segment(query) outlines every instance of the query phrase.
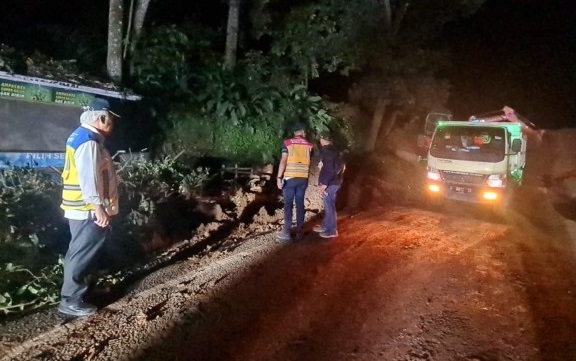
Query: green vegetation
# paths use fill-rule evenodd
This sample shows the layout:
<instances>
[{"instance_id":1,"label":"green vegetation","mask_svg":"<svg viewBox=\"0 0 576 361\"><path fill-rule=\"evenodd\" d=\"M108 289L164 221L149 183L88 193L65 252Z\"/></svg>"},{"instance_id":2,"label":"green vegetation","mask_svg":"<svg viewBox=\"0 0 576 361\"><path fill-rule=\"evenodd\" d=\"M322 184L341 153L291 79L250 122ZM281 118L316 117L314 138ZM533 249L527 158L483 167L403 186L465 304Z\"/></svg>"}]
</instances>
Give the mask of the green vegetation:
<instances>
[{"instance_id":1,"label":"green vegetation","mask_svg":"<svg viewBox=\"0 0 576 361\"><path fill-rule=\"evenodd\" d=\"M209 21L201 10L181 21L150 21L125 44L130 51L122 57L129 75L123 77L124 86L131 87L151 105L155 124L145 124L159 130L150 141L155 160L136 159L120 167L122 213L114 225L114 270L120 270L146 256L146 243L159 228L179 228L162 225L170 211L186 209L178 206L194 200L215 175L198 164L207 164L206 159L218 159L219 163L250 166L277 162L281 142L294 122L307 122L311 139L319 131L332 129L338 140L352 151L374 152L378 143L384 144L391 129L399 124L421 120L428 111L443 109L449 95L450 85L438 75L449 58L434 41L444 24L473 13L485 0L431 0L412 3L402 0L315 0L295 2L283 0L249 0L242 3L237 47L225 49L227 5L214 5ZM0 314L50 304L56 301L61 277L61 256L67 248L68 230L59 210L60 186L47 176L24 169L8 169L0 179L0 295ZM105 68L99 55L106 46L104 36L95 33L92 18L89 27L71 30L54 27L49 32L56 53L48 57L76 56L78 69L92 71ZM330 96L338 92L346 95L347 106L356 108L364 122L339 116L339 104L329 103ZM19 52L3 46L0 54L13 64L22 65ZM330 77L345 80L321 94L317 90ZM224 62L224 51L235 54L235 62Z\"/></svg>"},{"instance_id":2,"label":"green vegetation","mask_svg":"<svg viewBox=\"0 0 576 361\"><path fill-rule=\"evenodd\" d=\"M0 270L0 314L18 311L51 303L58 299L60 278L62 273L62 263L57 251L62 251L66 229L66 225L59 211L60 187L45 174L26 169L8 169L0 173L0 265L4 265Z\"/></svg>"},{"instance_id":3,"label":"green vegetation","mask_svg":"<svg viewBox=\"0 0 576 361\"><path fill-rule=\"evenodd\" d=\"M63 255L66 250L69 239L68 226L59 209L61 186L46 174L27 169L7 169L0 173L0 266L0 316L17 312L28 311L58 302L62 278ZM119 271L117 278L122 276L122 270L146 259L149 255L143 249L151 234L148 229L150 220L157 215L158 204L175 197L194 202L194 196L201 194L210 176L203 168L187 169L172 158L167 157L156 162L139 158L119 166L118 174L121 181L122 214L113 222L115 238L108 243L113 246L108 255L107 267L109 271Z\"/></svg>"},{"instance_id":4,"label":"green vegetation","mask_svg":"<svg viewBox=\"0 0 576 361\"><path fill-rule=\"evenodd\" d=\"M170 123L166 128L166 137L163 144L163 151L168 154L184 151L186 157L197 157L208 156L226 159L231 162L251 165L272 163L278 155L282 139L288 134L287 129L293 124L300 121L308 124L313 133L326 127L334 120L328 113L320 97L310 96L304 86L296 86L288 92L283 92L273 89L251 88L224 77L208 76L206 82L212 84L202 95L192 99L188 104L170 112L168 116Z\"/></svg>"}]
</instances>

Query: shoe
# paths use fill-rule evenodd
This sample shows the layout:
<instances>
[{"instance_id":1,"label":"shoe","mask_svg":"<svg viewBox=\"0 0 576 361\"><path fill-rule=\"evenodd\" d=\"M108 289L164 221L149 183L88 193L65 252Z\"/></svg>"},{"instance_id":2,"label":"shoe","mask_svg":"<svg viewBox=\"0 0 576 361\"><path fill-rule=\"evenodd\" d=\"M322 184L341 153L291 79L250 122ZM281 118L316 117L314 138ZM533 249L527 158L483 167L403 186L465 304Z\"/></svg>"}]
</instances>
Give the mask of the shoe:
<instances>
[{"instance_id":1,"label":"shoe","mask_svg":"<svg viewBox=\"0 0 576 361\"><path fill-rule=\"evenodd\" d=\"M325 230L322 225L316 225L313 227L313 231L319 233L325 232Z\"/></svg>"},{"instance_id":2,"label":"shoe","mask_svg":"<svg viewBox=\"0 0 576 361\"><path fill-rule=\"evenodd\" d=\"M97 308L90 304L81 301L77 304L68 304L60 303L58 310L61 313L69 316L80 317L89 316L97 312Z\"/></svg>"},{"instance_id":3,"label":"shoe","mask_svg":"<svg viewBox=\"0 0 576 361\"><path fill-rule=\"evenodd\" d=\"M325 238L334 238L338 236L338 232L337 231L335 232L323 232L319 233L320 237Z\"/></svg>"},{"instance_id":4,"label":"shoe","mask_svg":"<svg viewBox=\"0 0 576 361\"><path fill-rule=\"evenodd\" d=\"M290 233L283 231L276 235L277 240L281 241L282 242L290 242L292 239Z\"/></svg>"},{"instance_id":5,"label":"shoe","mask_svg":"<svg viewBox=\"0 0 576 361\"><path fill-rule=\"evenodd\" d=\"M301 240L305 235L305 233L303 227L292 227L290 233L290 234L294 236L293 239L294 240Z\"/></svg>"}]
</instances>

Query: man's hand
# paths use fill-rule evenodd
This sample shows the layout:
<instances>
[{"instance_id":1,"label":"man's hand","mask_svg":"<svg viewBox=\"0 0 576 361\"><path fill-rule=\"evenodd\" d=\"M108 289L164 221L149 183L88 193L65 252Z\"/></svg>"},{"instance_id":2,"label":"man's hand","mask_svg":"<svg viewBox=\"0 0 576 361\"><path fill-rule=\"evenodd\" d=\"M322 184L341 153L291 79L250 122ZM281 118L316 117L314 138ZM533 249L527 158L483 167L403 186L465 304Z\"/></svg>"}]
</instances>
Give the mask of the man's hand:
<instances>
[{"instance_id":1,"label":"man's hand","mask_svg":"<svg viewBox=\"0 0 576 361\"><path fill-rule=\"evenodd\" d=\"M327 190L327 185L319 184L319 188L322 192L322 193L324 196L327 195L326 188Z\"/></svg>"},{"instance_id":2,"label":"man's hand","mask_svg":"<svg viewBox=\"0 0 576 361\"><path fill-rule=\"evenodd\" d=\"M278 189L282 190L283 188L284 182L283 184L283 179L281 178L277 178L277 185Z\"/></svg>"},{"instance_id":3,"label":"man's hand","mask_svg":"<svg viewBox=\"0 0 576 361\"><path fill-rule=\"evenodd\" d=\"M95 214L95 218L94 222L99 226L103 228L108 227L109 225L109 217L104 208L101 204L96 207Z\"/></svg>"}]
</instances>

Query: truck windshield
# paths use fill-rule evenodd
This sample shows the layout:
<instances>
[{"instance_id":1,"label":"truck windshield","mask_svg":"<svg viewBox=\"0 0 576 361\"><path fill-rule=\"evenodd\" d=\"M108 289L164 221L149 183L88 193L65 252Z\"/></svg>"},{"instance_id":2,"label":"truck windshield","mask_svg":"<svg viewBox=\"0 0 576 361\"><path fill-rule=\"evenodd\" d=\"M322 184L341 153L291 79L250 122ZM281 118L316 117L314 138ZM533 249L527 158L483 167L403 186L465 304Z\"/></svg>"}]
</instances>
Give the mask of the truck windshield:
<instances>
[{"instance_id":1,"label":"truck windshield","mask_svg":"<svg viewBox=\"0 0 576 361\"><path fill-rule=\"evenodd\" d=\"M505 131L503 128L487 127L448 126L437 128L433 138L430 150L430 154L435 157L449 159L488 162L499 162L503 160L505 156Z\"/></svg>"}]
</instances>

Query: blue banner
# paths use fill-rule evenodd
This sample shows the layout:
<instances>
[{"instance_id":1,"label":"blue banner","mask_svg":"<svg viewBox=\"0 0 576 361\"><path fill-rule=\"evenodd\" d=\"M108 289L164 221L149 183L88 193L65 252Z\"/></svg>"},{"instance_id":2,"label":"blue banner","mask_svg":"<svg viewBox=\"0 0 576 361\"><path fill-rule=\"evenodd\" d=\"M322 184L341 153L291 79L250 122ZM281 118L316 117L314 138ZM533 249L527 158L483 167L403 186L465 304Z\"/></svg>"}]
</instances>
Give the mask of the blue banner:
<instances>
[{"instance_id":1,"label":"blue banner","mask_svg":"<svg viewBox=\"0 0 576 361\"><path fill-rule=\"evenodd\" d=\"M45 168L53 167L58 168L63 168L64 166L65 153L63 152L0 152L0 169L4 168L15 167Z\"/></svg>"}]
</instances>

